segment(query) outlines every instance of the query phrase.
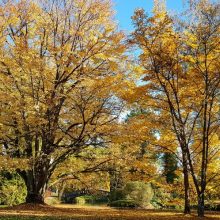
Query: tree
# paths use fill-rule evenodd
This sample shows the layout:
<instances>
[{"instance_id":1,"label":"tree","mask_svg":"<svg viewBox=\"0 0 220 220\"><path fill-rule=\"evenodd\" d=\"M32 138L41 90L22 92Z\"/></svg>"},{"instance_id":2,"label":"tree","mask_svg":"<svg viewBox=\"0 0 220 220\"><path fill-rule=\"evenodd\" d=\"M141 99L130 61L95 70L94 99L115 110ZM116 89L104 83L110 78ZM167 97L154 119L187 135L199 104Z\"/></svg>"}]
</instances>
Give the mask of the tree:
<instances>
[{"instance_id":1,"label":"tree","mask_svg":"<svg viewBox=\"0 0 220 220\"><path fill-rule=\"evenodd\" d=\"M191 16L195 18L193 23L186 25L184 37L185 41L186 54L185 59L188 65L187 69L196 89L195 92L195 99L194 114L198 115L198 119L193 121L195 126L192 144L191 145L187 152L190 169L197 193L198 197L198 216L204 216L204 207L205 193L207 185L210 181L216 178L216 173L211 171L212 164L216 162L216 155L219 155L220 150L219 145L219 99L220 77L219 67L220 55L219 51L220 45L219 37L220 35L220 3L212 3L209 1L202 0L200 1L191 1L191 7L192 11Z\"/></svg>"},{"instance_id":2,"label":"tree","mask_svg":"<svg viewBox=\"0 0 220 220\"><path fill-rule=\"evenodd\" d=\"M174 25L172 20L164 10L160 11L155 6L154 17L148 18L142 9L136 11L133 17L134 25L136 29L132 35L131 43L137 44L142 51L140 57L140 64L144 68L142 81L147 82L137 89L137 95L144 98L138 98L141 105L149 108L156 113L154 117L155 130L159 130L158 127L159 125L165 134L165 135L160 134L160 144L156 143L155 145L167 151L175 152L178 145L181 149L181 160L183 165L183 169L185 193L185 208L184 213L190 213L189 194L189 180L187 160L187 153L186 151L189 138L186 133L188 109L184 100L182 92L185 86L186 88L184 71L181 66L182 65L181 54L182 45L180 41L179 34L174 31ZM168 130L169 128L170 132L164 132L164 130ZM174 132L175 136L172 135Z\"/></svg>"},{"instance_id":3,"label":"tree","mask_svg":"<svg viewBox=\"0 0 220 220\"><path fill-rule=\"evenodd\" d=\"M123 34L116 31L116 26L112 20L112 13L110 1L106 0L56 0L36 1L22 0L2 2L0 8L0 27L1 35L0 46L1 50L0 55L0 136L3 157L8 157L12 160L18 158L28 160L28 166L25 170L17 167L17 171L24 179L27 189L26 202L43 203L43 196L49 180L57 165L73 154L79 153L89 146L107 145L114 130L116 121L122 107L115 96L120 95L124 73L122 67L119 68L118 61L122 63L125 58L124 53L125 48L122 43Z\"/></svg>"},{"instance_id":4,"label":"tree","mask_svg":"<svg viewBox=\"0 0 220 220\"><path fill-rule=\"evenodd\" d=\"M143 100L142 104L149 107L156 112L158 123L162 123L162 135L167 125L168 134L161 136L158 145L172 152L174 142L178 143L181 148L184 178L185 194L185 213L189 212L189 198L188 194L189 188L189 180L188 171L190 171L198 197L198 216L204 216L204 204L205 192L207 184L207 176L211 169L211 164L216 163L216 157L219 153L219 143L217 133L219 129L219 116L218 112L219 100L219 11L219 4L206 1L190 1L191 12L186 17L196 19L191 25L186 22L190 19L181 20L181 25L176 25L166 11L156 11L153 17L149 18L146 16L143 10L137 10L133 18L136 29L132 36L132 43L137 44L142 51L140 58L140 62L144 69L143 76L144 85L139 87L138 96L142 91L143 97L138 100ZM209 178L209 182L217 176L213 174Z\"/></svg>"},{"instance_id":5,"label":"tree","mask_svg":"<svg viewBox=\"0 0 220 220\"><path fill-rule=\"evenodd\" d=\"M128 181L139 181L150 182L157 177L156 169L154 152L152 152L150 146L143 144L142 138L146 139L144 135L148 136L147 129L137 129L139 128L143 128L141 122L145 120L130 117L132 118L119 125L116 133L112 139L112 143L107 147L89 147L82 152L76 155L73 155L64 162L57 166L52 177L53 181L50 182L50 186L52 186L60 184L64 186L66 182L74 181L74 185L89 189L90 190L102 188L110 192L112 198L119 191L121 191ZM139 136L137 130L139 130Z\"/></svg>"},{"instance_id":6,"label":"tree","mask_svg":"<svg viewBox=\"0 0 220 220\"><path fill-rule=\"evenodd\" d=\"M164 167L163 174L166 176L166 180L168 184L173 184L176 178L178 177L176 173L175 173L177 169L178 168L177 163L178 162L176 157L175 154L169 152L165 152L162 157L163 163L163 169Z\"/></svg>"}]
</instances>

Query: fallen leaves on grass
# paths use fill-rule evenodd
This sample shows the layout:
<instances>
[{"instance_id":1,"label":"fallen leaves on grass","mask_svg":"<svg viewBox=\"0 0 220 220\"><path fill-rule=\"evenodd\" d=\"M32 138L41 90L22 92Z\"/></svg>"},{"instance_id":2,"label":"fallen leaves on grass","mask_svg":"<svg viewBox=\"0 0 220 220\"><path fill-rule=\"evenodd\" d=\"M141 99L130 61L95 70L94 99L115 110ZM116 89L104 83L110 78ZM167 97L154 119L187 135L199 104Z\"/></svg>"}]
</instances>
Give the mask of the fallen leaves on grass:
<instances>
[{"instance_id":1,"label":"fallen leaves on grass","mask_svg":"<svg viewBox=\"0 0 220 220\"><path fill-rule=\"evenodd\" d=\"M66 206L62 205L58 207L56 207L45 205L23 204L22 205L0 209L0 220L25 220L29 219L48 220L94 220L113 220L111 219L120 220L186 220L201 219L197 217L196 218L195 213L191 215L184 215L180 212L168 211L148 210L136 209L116 209L108 207L86 207ZM210 212L205 219L208 220L220 220L220 213L214 212ZM29 217L32 216L32 218Z\"/></svg>"}]
</instances>

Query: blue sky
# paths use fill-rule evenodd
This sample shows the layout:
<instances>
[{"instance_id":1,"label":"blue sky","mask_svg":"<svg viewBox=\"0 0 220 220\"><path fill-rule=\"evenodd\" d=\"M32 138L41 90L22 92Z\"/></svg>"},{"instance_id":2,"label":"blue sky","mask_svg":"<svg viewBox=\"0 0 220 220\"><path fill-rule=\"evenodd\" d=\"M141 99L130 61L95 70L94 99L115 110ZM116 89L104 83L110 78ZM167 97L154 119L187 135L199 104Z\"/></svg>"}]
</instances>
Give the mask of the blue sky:
<instances>
[{"instance_id":1,"label":"blue sky","mask_svg":"<svg viewBox=\"0 0 220 220\"><path fill-rule=\"evenodd\" d=\"M132 30L131 16L132 16L135 9L138 8L143 8L148 12L150 13L152 9L153 5L153 0L113 0L115 7L116 15L116 19L119 23L119 28L126 31L127 30L128 31ZM182 9L183 9L183 0L167 0L167 9L170 11L178 11Z\"/></svg>"}]
</instances>

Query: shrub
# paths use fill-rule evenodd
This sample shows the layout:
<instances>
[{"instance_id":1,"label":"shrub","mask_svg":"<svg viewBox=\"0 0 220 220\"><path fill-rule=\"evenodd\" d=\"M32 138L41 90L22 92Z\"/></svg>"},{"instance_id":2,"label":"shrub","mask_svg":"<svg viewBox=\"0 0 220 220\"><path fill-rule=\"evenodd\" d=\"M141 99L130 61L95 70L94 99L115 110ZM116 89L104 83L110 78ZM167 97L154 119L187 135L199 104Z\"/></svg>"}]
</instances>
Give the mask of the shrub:
<instances>
[{"instance_id":1,"label":"shrub","mask_svg":"<svg viewBox=\"0 0 220 220\"><path fill-rule=\"evenodd\" d=\"M94 196L90 195L83 195L85 196L80 196L75 198L75 203L78 204L82 205L85 204L94 204L95 203L95 199Z\"/></svg>"},{"instance_id":2,"label":"shrub","mask_svg":"<svg viewBox=\"0 0 220 220\"><path fill-rule=\"evenodd\" d=\"M59 197L48 197L46 198L45 199L45 203L49 205L56 205L61 203L59 199L57 198Z\"/></svg>"},{"instance_id":3,"label":"shrub","mask_svg":"<svg viewBox=\"0 0 220 220\"><path fill-rule=\"evenodd\" d=\"M149 184L142 182L136 181L132 181L134 182L129 182L125 185L123 189L117 189L111 192L110 195L109 199L111 202L118 201L133 201L140 206L143 207L149 206L152 199L154 195L153 188L152 190L151 184Z\"/></svg>"},{"instance_id":4,"label":"shrub","mask_svg":"<svg viewBox=\"0 0 220 220\"><path fill-rule=\"evenodd\" d=\"M107 196L95 195L83 195L85 196L80 196L75 198L75 200L74 200L76 204L84 205L85 204L98 204L107 203L108 201L108 200Z\"/></svg>"},{"instance_id":5,"label":"shrub","mask_svg":"<svg viewBox=\"0 0 220 220\"><path fill-rule=\"evenodd\" d=\"M123 189L116 189L112 191L111 191L109 196L109 200L111 201L115 201L120 200L125 198L125 195Z\"/></svg>"},{"instance_id":6,"label":"shrub","mask_svg":"<svg viewBox=\"0 0 220 220\"><path fill-rule=\"evenodd\" d=\"M106 195L96 195L95 198L95 204L105 204L109 202L108 196Z\"/></svg>"},{"instance_id":7,"label":"shrub","mask_svg":"<svg viewBox=\"0 0 220 220\"><path fill-rule=\"evenodd\" d=\"M26 189L25 184L21 177L16 173L1 172L0 191L0 204L6 205L10 206L19 204L24 202L25 201L26 193Z\"/></svg>"},{"instance_id":8,"label":"shrub","mask_svg":"<svg viewBox=\"0 0 220 220\"><path fill-rule=\"evenodd\" d=\"M130 182L125 185L123 192L124 190L125 199L128 200L132 200L140 204L140 206L145 207L149 205L154 195L154 193L150 184L147 184L143 182L134 181L136 182Z\"/></svg>"},{"instance_id":9,"label":"shrub","mask_svg":"<svg viewBox=\"0 0 220 220\"><path fill-rule=\"evenodd\" d=\"M137 201L131 200L116 200L118 201L113 201L108 204L110 207L114 207L127 208L136 208L140 206L140 205Z\"/></svg>"},{"instance_id":10,"label":"shrub","mask_svg":"<svg viewBox=\"0 0 220 220\"><path fill-rule=\"evenodd\" d=\"M206 204L205 206L205 210L214 211L220 211L220 204Z\"/></svg>"},{"instance_id":11,"label":"shrub","mask_svg":"<svg viewBox=\"0 0 220 220\"><path fill-rule=\"evenodd\" d=\"M157 209L161 209L168 208L167 205L167 203L173 199L173 198L170 192L164 188L161 188L161 187L157 185L154 185L152 186L154 191L154 196L151 202L152 205Z\"/></svg>"}]
</instances>

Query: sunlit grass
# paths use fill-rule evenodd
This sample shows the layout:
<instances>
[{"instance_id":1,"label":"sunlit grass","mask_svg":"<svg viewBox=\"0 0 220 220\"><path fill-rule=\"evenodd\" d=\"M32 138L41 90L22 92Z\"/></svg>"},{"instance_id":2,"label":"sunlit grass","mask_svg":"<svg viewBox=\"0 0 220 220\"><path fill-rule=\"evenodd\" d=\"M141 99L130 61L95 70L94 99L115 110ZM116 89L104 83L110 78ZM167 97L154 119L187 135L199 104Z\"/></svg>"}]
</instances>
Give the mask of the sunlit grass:
<instances>
[{"instance_id":1,"label":"sunlit grass","mask_svg":"<svg viewBox=\"0 0 220 220\"><path fill-rule=\"evenodd\" d=\"M0 220L114 220L175 220L188 220L201 219L196 217L196 213L195 211L190 215L184 215L180 212L174 211L150 210L138 209L118 209L107 207L93 207L95 206L87 207L80 207L68 205L59 205L58 207L46 206L29 206L23 205L18 207L8 208L2 208L0 211ZM207 212L205 220L220 220L220 212Z\"/></svg>"}]
</instances>

